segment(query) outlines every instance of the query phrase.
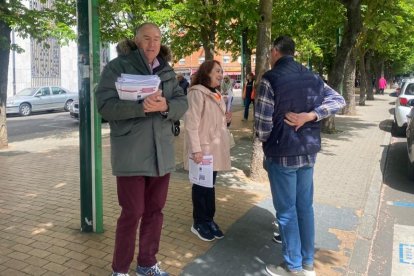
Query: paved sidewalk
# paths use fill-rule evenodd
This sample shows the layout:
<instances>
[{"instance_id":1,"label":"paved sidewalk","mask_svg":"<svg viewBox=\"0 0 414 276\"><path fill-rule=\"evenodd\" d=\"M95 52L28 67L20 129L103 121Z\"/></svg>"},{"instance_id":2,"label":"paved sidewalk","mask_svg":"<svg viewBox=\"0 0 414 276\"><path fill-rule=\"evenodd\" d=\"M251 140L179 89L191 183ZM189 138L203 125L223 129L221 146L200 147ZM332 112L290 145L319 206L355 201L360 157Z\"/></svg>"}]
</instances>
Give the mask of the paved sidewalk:
<instances>
[{"instance_id":1,"label":"paved sidewalk","mask_svg":"<svg viewBox=\"0 0 414 276\"><path fill-rule=\"evenodd\" d=\"M108 130L103 128L104 234L86 234L79 231L80 220L79 209L79 170L78 137L77 133L64 137L54 137L11 143L9 148L0 152L0 275L110 275L116 220L120 211L117 201L114 177L110 174ZM209 243L197 239L189 230L192 222L191 191L186 172L181 169L182 153L182 135L176 139L177 172L173 173L166 207L164 213L164 225L158 258L162 266L173 275L265 275L264 263L277 263L281 262L280 246L271 242L273 213L268 184L252 183L243 173L248 170L251 151L252 121L241 122L242 113L239 100L235 102L236 107L231 128L236 140L236 147L232 149L233 168L231 172L219 174L217 186L217 221L226 233L225 239ZM379 196L377 190L381 182L380 163L384 160L391 127L390 112L392 98L385 94L363 107L357 107L358 116L336 116L338 134L323 136L323 151L318 156L315 172L315 209L317 225L317 241L316 269L319 275L343 275L363 272L363 262L367 260L369 247L369 235L376 217L376 209Z\"/></svg>"}]
</instances>

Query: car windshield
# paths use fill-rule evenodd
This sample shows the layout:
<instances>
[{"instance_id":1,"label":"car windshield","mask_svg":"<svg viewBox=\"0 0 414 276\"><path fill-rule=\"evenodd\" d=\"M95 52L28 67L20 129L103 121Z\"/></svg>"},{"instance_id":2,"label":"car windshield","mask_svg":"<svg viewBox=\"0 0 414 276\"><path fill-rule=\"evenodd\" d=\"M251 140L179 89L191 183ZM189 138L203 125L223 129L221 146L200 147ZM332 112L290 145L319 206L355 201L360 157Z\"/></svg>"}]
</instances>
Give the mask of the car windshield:
<instances>
[{"instance_id":1,"label":"car windshield","mask_svg":"<svg viewBox=\"0 0 414 276\"><path fill-rule=\"evenodd\" d=\"M20 91L15 95L19 96L33 96L37 90L37 88L28 88L24 89Z\"/></svg>"}]
</instances>

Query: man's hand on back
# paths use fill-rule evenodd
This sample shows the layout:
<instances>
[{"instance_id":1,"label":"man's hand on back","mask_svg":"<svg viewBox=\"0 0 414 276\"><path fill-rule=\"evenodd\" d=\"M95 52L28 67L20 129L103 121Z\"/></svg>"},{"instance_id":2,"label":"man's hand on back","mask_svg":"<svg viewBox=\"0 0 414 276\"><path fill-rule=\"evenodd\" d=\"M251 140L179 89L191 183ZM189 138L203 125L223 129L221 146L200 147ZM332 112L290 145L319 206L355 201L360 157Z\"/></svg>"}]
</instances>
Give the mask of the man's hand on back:
<instances>
[{"instance_id":1,"label":"man's hand on back","mask_svg":"<svg viewBox=\"0 0 414 276\"><path fill-rule=\"evenodd\" d=\"M306 123L317 119L317 117L315 112L311 112L307 113L306 112L300 113L296 113L290 112L286 114L285 117L284 121L289 125L295 127L295 131L296 131Z\"/></svg>"}]
</instances>

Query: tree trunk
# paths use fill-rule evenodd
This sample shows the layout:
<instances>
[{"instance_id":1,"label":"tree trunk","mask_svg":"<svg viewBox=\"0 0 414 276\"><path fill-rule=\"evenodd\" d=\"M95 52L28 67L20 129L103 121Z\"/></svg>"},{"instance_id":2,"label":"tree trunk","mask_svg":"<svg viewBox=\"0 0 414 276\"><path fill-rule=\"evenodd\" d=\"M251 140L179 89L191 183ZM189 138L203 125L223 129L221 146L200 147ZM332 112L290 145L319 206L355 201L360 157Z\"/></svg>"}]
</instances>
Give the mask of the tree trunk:
<instances>
[{"instance_id":1,"label":"tree trunk","mask_svg":"<svg viewBox=\"0 0 414 276\"><path fill-rule=\"evenodd\" d=\"M0 19L0 36L3 40L0 41L0 148L4 148L8 146L7 128L6 121L6 109L7 95L8 73L9 61L10 51L10 47L11 39L10 41L11 28L7 23ZM5 3L2 0L0 3Z\"/></svg>"},{"instance_id":2,"label":"tree trunk","mask_svg":"<svg viewBox=\"0 0 414 276\"><path fill-rule=\"evenodd\" d=\"M359 56L360 66L360 73L361 77L360 82L360 92L359 105L361 106L365 106L366 95L367 79L365 65L365 52L364 50L360 50Z\"/></svg>"},{"instance_id":3,"label":"tree trunk","mask_svg":"<svg viewBox=\"0 0 414 276\"><path fill-rule=\"evenodd\" d=\"M211 31L209 30L205 30L202 35L202 43L204 51L204 57L206 61L209 60L213 60L214 58L214 52L215 42L211 40ZM213 39L215 39L215 35L213 35Z\"/></svg>"},{"instance_id":4,"label":"tree trunk","mask_svg":"<svg viewBox=\"0 0 414 276\"><path fill-rule=\"evenodd\" d=\"M212 12L205 15L208 20L209 24L204 26L204 29L200 31L203 48L205 53L205 60L213 60L214 58L215 47L216 37L217 28L216 23L216 17L217 17L216 13ZM217 0L213 0L211 4L211 5L216 6L217 4Z\"/></svg>"},{"instance_id":5,"label":"tree trunk","mask_svg":"<svg viewBox=\"0 0 414 276\"><path fill-rule=\"evenodd\" d=\"M350 54L355 44L357 38L362 29L361 6L361 0L342 0L342 2L345 6L347 10L347 21L342 41L337 50L336 56L331 70L329 76L329 83L332 88L339 91L340 86L344 77L345 67Z\"/></svg>"},{"instance_id":6,"label":"tree trunk","mask_svg":"<svg viewBox=\"0 0 414 276\"><path fill-rule=\"evenodd\" d=\"M245 71L246 75L252 72L252 65L251 61L252 51L250 48L247 48L246 51L246 61L245 59L246 64L245 66L246 70Z\"/></svg>"},{"instance_id":7,"label":"tree trunk","mask_svg":"<svg viewBox=\"0 0 414 276\"><path fill-rule=\"evenodd\" d=\"M375 75L372 69L372 54L371 52L367 52L366 57L365 69L366 69L367 84L366 89L367 87L366 93L367 91L367 100L374 100L374 86L376 81L374 77Z\"/></svg>"},{"instance_id":8,"label":"tree trunk","mask_svg":"<svg viewBox=\"0 0 414 276\"><path fill-rule=\"evenodd\" d=\"M256 57L256 66L255 70L256 80L256 86L259 82L261 77L269 68L268 53L269 55L269 48L271 44L271 32L272 10L273 0L260 0L259 5L259 9L261 21L258 24L257 40Z\"/></svg>"},{"instance_id":9,"label":"tree trunk","mask_svg":"<svg viewBox=\"0 0 414 276\"><path fill-rule=\"evenodd\" d=\"M343 114L351 115L355 115L356 111L355 94L355 83L356 61L356 50L354 47L349 57L348 63L347 63L345 71L344 87L344 91L343 95L346 101L346 105L343 110L342 113Z\"/></svg>"},{"instance_id":10,"label":"tree trunk","mask_svg":"<svg viewBox=\"0 0 414 276\"><path fill-rule=\"evenodd\" d=\"M330 86L336 91L341 92L341 85L343 82L345 71L345 66L349 58L350 53L355 45L356 40L358 36L362 29L361 4L361 0L342 0L341 2L344 4L347 10L347 24L346 22L343 38L337 50L336 56L332 68L330 72L328 81ZM327 133L331 133L335 132L334 115L322 121L322 131Z\"/></svg>"},{"instance_id":11,"label":"tree trunk","mask_svg":"<svg viewBox=\"0 0 414 276\"><path fill-rule=\"evenodd\" d=\"M258 24L257 44L256 53L256 68L255 72L256 76L256 90L258 89L258 85L263 74L263 73L269 69L269 63L267 58L269 49L269 45L271 45L271 32L272 12L273 0L260 0L259 5L259 9L261 21ZM253 130L253 148L250 175L253 180L259 182L265 182L268 180L266 171L263 168L263 158L264 156L261 144L263 144L255 137L255 130Z\"/></svg>"},{"instance_id":12,"label":"tree trunk","mask_svg":"<svg viewBox=\"0 0 414 276\"><path fill-rule=\"evenodd\" d=\"M203 44L203 48L205 53L205 61L209 60L213 60L214 58L214 50L209 46L211 45L206 45L204 46Z\"/></svg>"}]
</instances>

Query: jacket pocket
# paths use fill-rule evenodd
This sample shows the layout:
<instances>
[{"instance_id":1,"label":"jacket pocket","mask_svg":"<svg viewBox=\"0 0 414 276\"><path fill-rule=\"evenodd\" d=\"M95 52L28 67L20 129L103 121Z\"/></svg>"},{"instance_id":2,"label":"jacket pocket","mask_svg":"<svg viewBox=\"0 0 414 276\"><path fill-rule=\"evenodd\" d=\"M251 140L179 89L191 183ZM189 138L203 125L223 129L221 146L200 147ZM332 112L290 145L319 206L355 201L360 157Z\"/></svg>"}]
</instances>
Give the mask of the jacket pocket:
<instances>
[{"instance_id":1,"label":"jacket pocket","mask_svg":"<svg viewBox=\"0 0 414 276\"><path fill-rule=\"evenodd\" d=\"M113 171L116 173L136 173L146 175L150 175L156 173L156 157L154 145L152 140L146 139L136 134L123 136L111 137L111 160Z\"/></svg>"}]
</instances>

